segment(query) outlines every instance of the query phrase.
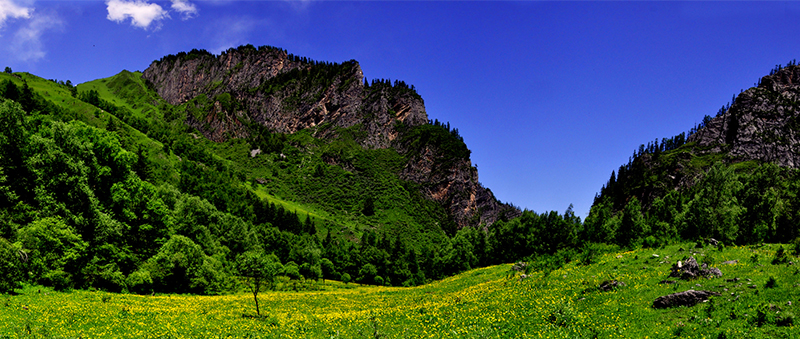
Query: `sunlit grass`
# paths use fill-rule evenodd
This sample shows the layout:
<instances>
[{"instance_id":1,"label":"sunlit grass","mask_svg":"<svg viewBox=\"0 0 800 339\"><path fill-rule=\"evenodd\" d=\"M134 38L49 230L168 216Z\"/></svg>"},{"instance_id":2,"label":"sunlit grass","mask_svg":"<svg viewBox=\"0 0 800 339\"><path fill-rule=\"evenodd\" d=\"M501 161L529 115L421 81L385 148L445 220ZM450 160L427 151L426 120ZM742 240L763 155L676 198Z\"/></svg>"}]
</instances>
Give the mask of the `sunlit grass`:
<instances>
[{"instance_id":1,"label":"sunlit grass","mask_svg":"<svg viewBox=\"0 0 800 339\"><path fill-rule=\"evenodd\" d=\"M263 317L256 317L251 294L217 296L167 295L146 296L89 291L56 292L38 287L29 287L12 296L4 295L0 301L0 337L15 338L33 337L74 338L200 338L204 337L263 338L582 338L592 337L613 338L718 338L721 333L729 338L797 337L800 333L796 326L777 326L774 322L756 326L754 320L760 305L772 305L785 314L792 313L799 297L797 269L790 265L772 265L768 263L778 246L727 248L722 253L712 248L696 249L685 243L683 252L676 246L663 249L646 249L600 256L595 264L587 266L574 262L549 273L535 272L530 279L508 278L510 264L474 270L424 286L407 288L346 285L336 282L326 284L327 291L301 292L264 292L259 295ZM713 256L715 261L739 260L738 264L717 266L725 273L722 278L665 284L657 283L667 277L671 263L693 254L697 257ZM706 289L724 293L710 302L692 307L658 310L651 308L652 301L659 296L689 289ZM607 279L621 280L628 285L611 292L599 292L596 287ZM763 287L770 276L776 277L779 287L770 289ZM750 259L755 253L761 258L755 264ZM742 279L734 284L725 281L735 277ZM741 297L732 302L731 292Z\"/></svg>"}]
</instances>

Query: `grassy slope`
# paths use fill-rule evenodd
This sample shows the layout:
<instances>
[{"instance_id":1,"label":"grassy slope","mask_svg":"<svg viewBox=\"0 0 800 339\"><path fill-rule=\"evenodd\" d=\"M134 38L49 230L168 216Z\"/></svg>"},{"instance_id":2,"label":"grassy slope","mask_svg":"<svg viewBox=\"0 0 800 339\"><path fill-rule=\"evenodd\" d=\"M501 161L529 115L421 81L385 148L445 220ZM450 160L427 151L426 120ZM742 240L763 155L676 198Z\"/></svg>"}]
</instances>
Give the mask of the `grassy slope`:
<instances>
[{"instance_id":1,"label":"grassy slope","mask_svg":"<svg viewBox=\"0 0 800 339\"><path fill-rule=\"evenodd\" d=\"M248 187L258 195L297 214L303 220L308 214L314 220L321 237L329 230L351 239L359 237L365 229L380 229L393 238L399 236L413 244L422 245L440 240L444 235L435 224L444 215L443 210L432 202L419 202L421 197L409 192L395 175L402 167L404 159L393 150L363 150L352 140L354 131L343 130L342 138L332 141L324 141L312 137L313 131L302 131L288 137L289 146L284 147L285 160L278 154L263 154L253 158L249 157L250 145L242 139L233 139L224 143L215 143L202 138L196 140L218 157L226 160L229 165L244 174ZM139 72L124 71L112 77L99 79L78 85L79 91L97 90L101 99L130 110L136 117L148 120L165 119L164 106L173 109L171 116L182 122L187 113L187 104L172 108L151 91L147 90ZM160 143L143 135L138 135L129 143L146 144L151 151L149 159L160 167L164 177L178 178L175 169L180 167L177 157L165 154ZM362 202L367 193L375 197L376 216L368 217L361 214ZM336 155L348 166L346 170L339 166L326 164L321 160L324 153ZM325 169L325 176L316 179L313 174L318 165ZM255 183L256 178L266 179L267 183L263 185ZM177 179L166 180L176 186Z\"/></svg>"},{"instance_id":2,"label":"grassy slope","mask_svg":"<svg viewBox=\"0 0 800 339\"><path fill-rule=\"evenodd\" d=\"M363 337L410 338L430 337L477 338L541 337L572 338L594 337L653 338L691 337L696 338L760 338L797 337L797 326L775 326L776 317L795 313L800 294L798 268L790 265L770 265L777 245L729 248L721 252L711 247L696 249L690 244L682 244L686 251L680 251L678 245L660 249L647 249L599 256L594 264L584 266L574 262L547 275L537 271L528 279L507 278L510 264L479 269L424 286L409 288L362 287L343 289L340 283L326 284L327 291L305 292L262 292L259 297L264 318L242 317L255 313L251 294L206 297L179 295L143 296L84 291L60 293L34 287L25 288L17 295L1 297L0 313L0 337L139 337L218 337L359 338ZM701 260L713 257L713 261L739 260L739 264L718 266L724 274L722 278L663 285L657 283L668 277L670 263L693 253ZM704 289L722 292L721 296L693 307L656 310L651 307L653 300L659 296L689 289ZM595 288L606 279L619 279L628 285L611 292L600 292ZM764 288L769 277L777 278L777 288ZM765 323L758 326L759 310L763 311ZM735 283L724 280L735 277L743 279ZM759 259L756 264L750 260L755 254Z\"/></svg>"}]
</instances>

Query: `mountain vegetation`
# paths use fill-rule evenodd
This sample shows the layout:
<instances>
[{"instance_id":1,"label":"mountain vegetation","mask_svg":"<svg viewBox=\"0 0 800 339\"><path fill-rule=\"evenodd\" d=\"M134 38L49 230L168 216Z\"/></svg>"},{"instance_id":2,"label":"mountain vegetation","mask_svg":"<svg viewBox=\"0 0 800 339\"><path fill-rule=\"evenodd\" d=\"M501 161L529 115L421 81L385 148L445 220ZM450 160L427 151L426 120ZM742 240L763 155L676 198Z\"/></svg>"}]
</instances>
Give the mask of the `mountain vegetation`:
<instances>
[{"instance_id":1,"label":"mountain vegetation","mask_svg":"<svg viewBox=\"0 0 800 339\"><path fill-rule=\"evenodd\" d=\"M546 275L570 264L593 265L601 255L627 249L658 248L685 241L714 238L729 246L798 239L800 165L796 119L800 66L780 67L688 132L642 145L599 192L585 222L571 210L536 213L499 202L480 182L464 140L450 124L429 118L414 87L399 81L364 79L357 62L327 63L294 56L279 48L247 45L216 55L200 50L163 57L143 72L127 72L77 85L9 70L0 75L0 280L0 292L12 291L26 284L40 284L60 290L97 289L112 292L222 294L248 289L260 315L259 292L265 289L314 290L324 288L324 280L391 286L421 285L479 267L526 260L532 270Z\"/></svg>"},{"instance_id":2,"label":"mountain vegetation","mask_svg":"<svg viewBox=\"0 0 800 339\"><path fill-rule=\"evenodd\" d=\"M469 165L469 151L456 130L435 120L409 124L410 119L385 121L386 134L395 133L396 148L371 143L364 121L381 119L361 109L358 123L346 126L325 120L289 133L241 115L234 120L240 131L227 133L224 140L215 140L208 130L215 122L208 116L239 114L245 105L232 92L200 94L178 105L167 102L141 73L124 71L114 76L74 86L70 81L46 80L27 73L0 73L0 193L0 268L3 278L2 291L10 291L24 283L41 284L59 289L94 288L115 292L220 294L240 289L247 280L258 290L272 285L274 276L294 280L296 288L312 288L301 282L332 279L382 285L417 285L495 261L487 247L486 218L478 215L459 225L447 205L425 194L447 183L446 177L465 168L467 189L478 189L491 199L482 206L506 206L501 221L520 213L515 208L498 203L477 181L477 171ZM273 89L254 88L255 92L268 93L309 81L297 91L304 92L321 83L328 87L342 65L316 62L283 54L287 60L313 68L292 70L265 81ZM371 83L357 81L366 98L397 118L410 109L400 104L391 112L385 102L405 98L422 101L411 86L399 81L376 80ZM196 51L154 62L198 60L211 55ZM435 162L423 165L441 172L409 169L409 159L433 158ZM266 260L276 265L267 279L252 263ZM255 53L246 46L228 53Z\"/></svg>"},{"instance_id":3,"label":"mountain vegetation","mask_svg":"<svg viewBox=\"0 0 800 339\"><path fill-rule=\"evenodd\" d=\"M681 243L658 249L641 249L608 253L574 261L550 272L516 272L521 265L506 264L471 270L452 277L421 286L407 288L363 285L333 281L322 282L318 291L293 291L284 279L276 281L274 290L258 294L260 317L249 293L218 296L177 295L139 295L80 290L61 292L46 288L29 286L3 298L0 315L0 336L17 338L113 336L119 338L163 337L304 338L596 338L796 338L800 275L795 267L774 260L791 258L793 254L777 245L726 247ZM720 268L725 276L712 280L682 280L669 277L671 265L691 257ZM663 309L653 308L654 300L663 295L692 289L701 289L720 294L694 306Z\"/></svg>"},{"instance_id":4,"label":"mountain vegetation","mask_svg":"<svg viewBox=\"0 0 800 339\"><path fill-rule=\"evenodd\" d=\"M800 69L793 60L784 67L779 65L753 87L738 94L713 117L707 116L687 133L641 145L627 163L614 172L598 194L584 225L590 240L626 246L646 245L653 246L685 240L695 240L712 237L728 244L755 244L765 242L784 242L797 239L800 234L797 224L800 219L800 201L797 194L800 183L797 158L800 147L797 140L800 88L797 84L800 79Z\"/></svg>"}]
</instances>

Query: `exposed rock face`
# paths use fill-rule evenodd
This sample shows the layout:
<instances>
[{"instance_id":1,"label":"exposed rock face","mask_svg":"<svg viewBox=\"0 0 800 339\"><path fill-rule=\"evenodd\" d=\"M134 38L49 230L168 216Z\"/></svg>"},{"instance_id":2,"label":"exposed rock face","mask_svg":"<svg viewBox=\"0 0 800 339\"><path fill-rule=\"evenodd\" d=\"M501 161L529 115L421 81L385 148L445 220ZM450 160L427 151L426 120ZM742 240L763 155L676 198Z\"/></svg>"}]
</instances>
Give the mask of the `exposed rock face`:
<instances>
[{"instance_id":1,"label":"exposed rock face","mask_svg":"<svg viewBox=\"0 0 800 339\"><path fill-rule=\"evenodd\" d=\"M220 142L230 137L239 137L246 134L243 122L254 122L264 125L274 132L289 133L326 123L346 128L363 122L367 137L361 142L365 147L386 148L397 135L393 124L398 121L413 126L428 123L422 99L412 91L401 91L390 85L364 86L363 74L357 62L351 61L340 64L316 63L294 57L281 49L273 48L250 49L240 48L227 51L218 56L205 53L196 53L189 56L169 57L153 62L143 73L143 78L151 83L159 95L173 105L180 105L202 94L215 101L214 108L202 122L191 117L186 123L198 129L209 139ZM224 109L216 98L228 93L239 108L231 112Z\"/></svg>"},{"instance_id":2,"label":"exposed rock face","mask_svg":"<svg viewBox=\"0 0 800 339\"><path fill-rule=\"evenodd\" d=\"M708 299L712 296L720 295L719 293L711 291L702 291L688 290L688 291L671 294L657 298L653 303L653 308L666 308L684 306L693 306Z\"/></svg>"},{"instance_id":3,"label":"exposed rock face","mask_svg":"<svg viewBox=\"0 0 800 339\"><path fill-rule=\"evenodd\" d=\"M672 267L670 277L679 277L684 280L690 280L701 277L712 278L722 276L722 272L717 268L710 268L704 263L700 267L693 256L684 262L679 261L674 265Z\"/></svg>"},{"instance_id":4,"label":"exposed rock face","mask_svg":"<svg viewBox=\"0 0 800 339\"><path fill-rule=\"evenodd\" d=\"M478 180L477 168L473 167L469 159L461 159L451 166L444 168L437 168L436 163L441 156L434 145L428 145L419 156L410 159L401 173L402 179L424 184L422 188L425 195L449 207L449 211L460 227L468 226L489 225L500 218L511 219L521 216L521 211L508 205L498 203L490 190L482 186Z\"/></svg>"},{"instance_id":5,"label":"exposed rock face","mask_svg":"<svg viewBox=\"0 0 800 339\"><path fill-rule=\"evenodd\" d=\"M726 112L714 118L703 128L688 138L688 142L697 142L699 147L709 147L708 152L718 152L729 149L729 156L735 161L759 160L793 168L800 166L800 115L800 66L791 66L778 71L774 74L762 78L759 86L742 92Z\"/></svg>"},{"instance_id":6,"label":"exposed rock face","mask_svg":"<svg viewBox=\"0 0 800 339\"><path fill-rule=\"evenodd\" d=\"M180 105L205 96L211 104L202 118L190 115L185 123L196 129L209 139L219 142L232 138L247 136L249 122L263 125L273 132L290 133L324 124L345 128L358 127L362 133L357 141L365 148L394 148L403 154L407 147L400 142L402 131L429 123L422 98L411 88L401 82L389 83L381 80L365 86L363 72L358 63L352 60L341 64L318 63L295 57L278 48L244 46L215 56L203 51L166 57L154 62L143 72L143 76L165 100L174 105ZM419 183L425 196L442 204L450 213L458 227L489 225L499 218L513 218L521 213L518 209L498 202L491 192L478 182L477 169L472 166L468 155L442 165L447 156L436 144L427 143L416 156L408 156L408 163L399 175L403 179ZM320 138L336 138L337 128L320 128L314 136Z\"/></svg>"}]
</instances>

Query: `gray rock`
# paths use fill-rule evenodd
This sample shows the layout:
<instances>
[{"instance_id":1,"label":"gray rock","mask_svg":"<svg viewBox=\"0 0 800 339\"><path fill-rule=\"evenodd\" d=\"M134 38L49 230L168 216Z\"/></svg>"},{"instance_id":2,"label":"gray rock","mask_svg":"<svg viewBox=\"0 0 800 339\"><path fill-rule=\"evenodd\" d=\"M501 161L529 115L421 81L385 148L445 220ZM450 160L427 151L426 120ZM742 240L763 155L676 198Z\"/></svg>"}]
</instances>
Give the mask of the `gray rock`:
<instances>
[{"instance_id":1,"label":"gray rock","mask_svg":"<svg viewBox=\"0 0 800 339\"><path fill-rule=\"evenodd\" d=\"M360 126L361 135L356 141L365 149L381 149L392 148L406 156L411 148L398 126L413 127L428 124L428 119L423 99L410 87L384 83L365 86L361 66L354 60L341 63L337 66L321 66L291 57L285 50L267 47L256 49L230 49L218 55L207 53L194 54L191 58L174 56L155 61L143 72L142 77L160 96L173 105L184 104L201 95L210 99L209 104L198 108L203 110L201 118L189 113L184 123L196 129L211 141L224 142L232 138L246 138L249 133L248 124L258 124L275 133L290 133L327 124L338 128L322 128L314 132L314 137L322 139L338 138L339 129ZM424 196L441 204L454 219L459 228L481 225L489 226L501 217L512 219L522 214L519 209L511 205L498 202L491 191L480 184L478 173L468 156L451 160L437 144L429 143L409 158L399 174L401 179L417 183ZM322 67L337 67L330 77L320 82L315 78ZM341 159L331 157L323 160L332 165L348 166ZM446 158L447 167L440 166ZM233 101L236 105L223 104Z\"/></svg>"},{"instance_id":2,"label":"gray rock","mask_svg":"<svg viewBox=\"0 0 800 339\"><path fill-rule=\"evenodd\" d=\"M688 138L686 142L696 142L699 147L705 148L712 152L718 152L724 147L729 149L729 157L738 161L756 160L775 163L780 166L795 168L800 167L800 134L794 126L799 112L793 106L800 96L800 67L785 67L772 75L762 77L760 86L741 92L727 111L711 120L706 126Z\"/></svg>"},{"instance_id":3,"label":"gray rock","mask_svg":"<svg viewBox=\"0 0 800 339\"><path fill-rule=\"evenodd\" d=\"M688 290L688 291L671 294L657 298L653 303L653 307L658 309L685 306L693 306L699 303L707 300L712 296L717 296L721 294L711 291L702 291Z\"/></svg>"},{"instance_id":4,"label":"gray rock","mask_svg":"<svg viewBox=\"0 0 800 339\"><path fill-rule=\"evenodd\" d=\"M717 268L709 268L705 263L700 267L693 256L684 262L679 261L674 265L672 267L670 277L678 277L684 280L690 280L701 277L712 278L722 276L722 272Z\"/></svg>"},{"instance_id":5,"label":"gray rock","mask_svg":"<svg viewBox=\"0 0 800 339\"><path fill-rule=\"evenodd\" d=\"M622 286L626 286L627 285L623 282L615 280L609 280L602 282L598 288L602 291L610 291Z\"/></svg>"}]
</instances>

